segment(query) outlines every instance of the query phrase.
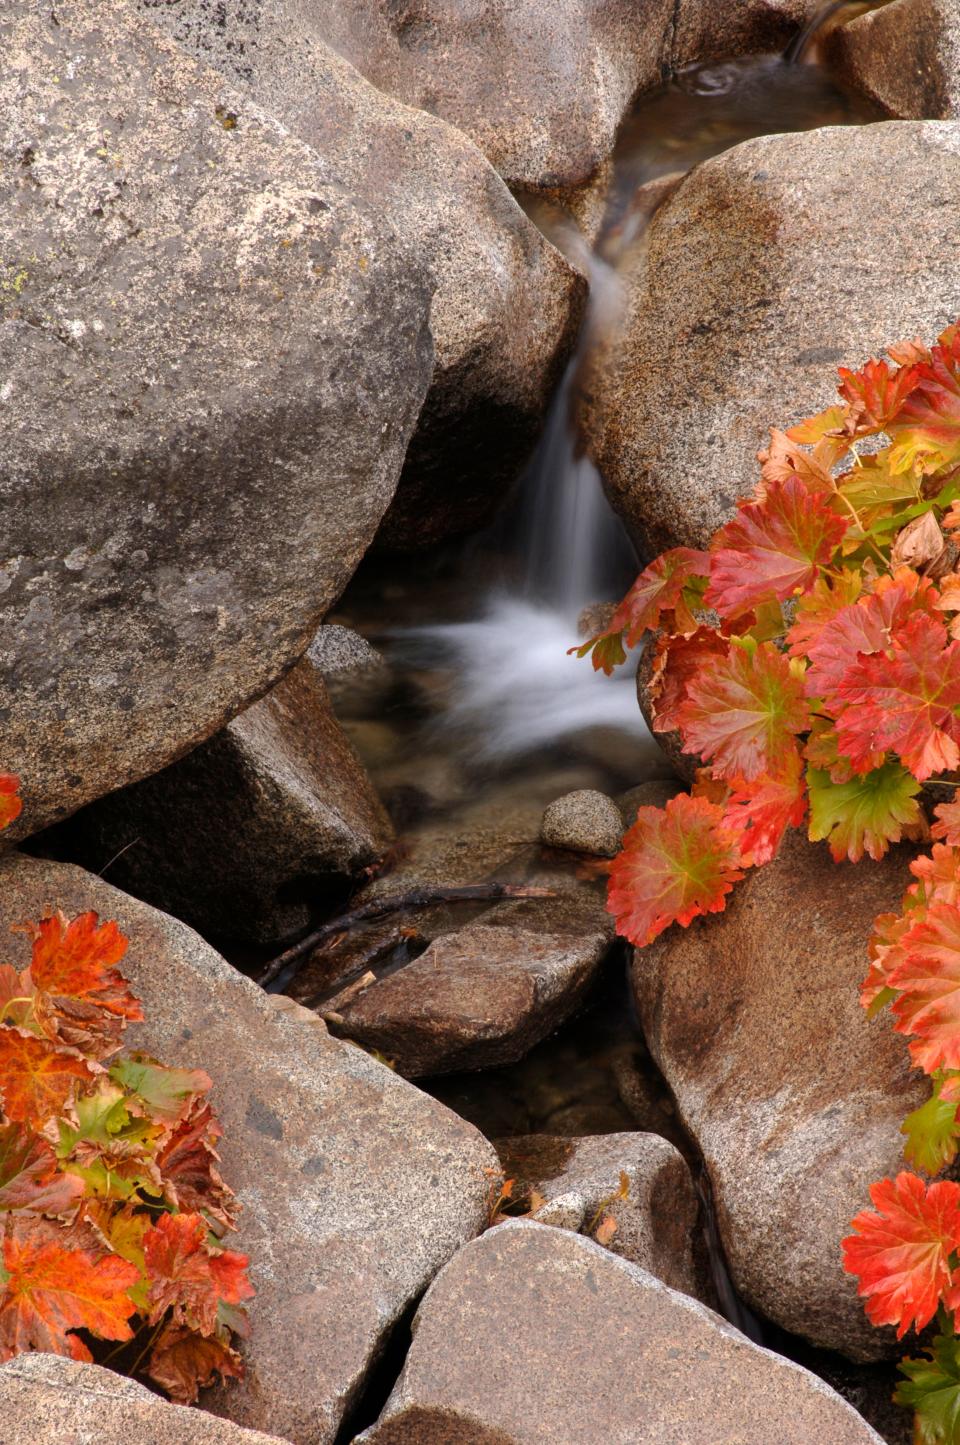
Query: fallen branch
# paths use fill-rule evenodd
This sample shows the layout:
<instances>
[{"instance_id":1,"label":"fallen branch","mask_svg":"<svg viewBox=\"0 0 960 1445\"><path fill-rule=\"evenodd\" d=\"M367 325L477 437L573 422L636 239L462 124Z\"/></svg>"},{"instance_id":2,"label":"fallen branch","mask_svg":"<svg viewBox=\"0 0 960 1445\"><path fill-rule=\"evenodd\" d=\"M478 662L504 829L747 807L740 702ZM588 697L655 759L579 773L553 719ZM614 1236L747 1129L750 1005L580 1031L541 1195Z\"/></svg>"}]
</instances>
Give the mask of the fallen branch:
<instances>
[{"instance_id":1,"label":"fallen branch","mask_svg":"<svg viewBox=\"0 0 960 1445\"><path fill-rule=\"evenodd\" d=\"M255 980L265 988L291 965L306 957L320 943L331 936L363 923L403 910L427 907L444 903L556 897L555 891L544 887L494 882L445 887L441 886L415 888L404 893L381 897L328 920L271 961Z\"/></svg>"}]
</instances>

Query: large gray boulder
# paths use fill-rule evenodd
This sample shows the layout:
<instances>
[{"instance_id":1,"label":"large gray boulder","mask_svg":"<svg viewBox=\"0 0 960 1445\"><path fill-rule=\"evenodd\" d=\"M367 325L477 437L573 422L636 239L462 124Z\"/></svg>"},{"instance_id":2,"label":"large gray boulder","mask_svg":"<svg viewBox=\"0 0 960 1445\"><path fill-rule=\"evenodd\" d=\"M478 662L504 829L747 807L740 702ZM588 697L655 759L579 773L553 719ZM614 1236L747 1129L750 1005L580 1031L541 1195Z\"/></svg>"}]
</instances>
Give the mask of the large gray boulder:
<instances>
[{"instance_id":1,"label":"large gray boulder","mask_svg":"<svg viewBox=\"0 0 960 1445\"><path fill-rule=\"evenodd\" d=\"M869 1184L904 1167L900 1124L930 1093L886 1015L869 1021L859 1003L859 985L867 971L867 943L875 916L896 907L908 875L909 851L897 848L882 863L834 864L827 849L791 832L777 860L751 872L735 889L724 912L669 931L635 955L631 976L645 1037L674 1097L681 1119L700 1147L712 1186L718 1229L734 1286L750 1307L793 1333L861 1362L897 1352L892 1330L877 1330L867 1319L853 1278L842 1269L840 1244L855 1214L869 1205Z\"/></svg>"},{"instance_id":2,"label":"large gray boulder","mask_svg":"<svg viewBox=\"0 0 960 1445\"><path fill-rule=\"evenodd\" d=\"M483 520L516 475L533 443L577 323L584 288L582 280L527 219L499 177L472 141L441 119L410 107L371 85L354 67L323 43L330 29L363 14L363 5L337 3L329 9L315 0L275 0L269 5L213 5L206 0L136 0L132 8L164 26L191 55L210 64L318 152L351 193L387 218L410 252L411 266L424 268L435 287L431 313L436 363L429 395L409 451L397 494L380 534L385 545L418 547Z\"/></svg>"},{"instance_id":3,"label":"large gray boulder","mask_svg":"<svg viewBox=\"0 0 960 1445\"><path fill-rule=\"evenodd\" d=\"M4 1445L84 1445L88 1441L101 1445L235 1445L284 1445L277 1437L245 1429L200 1410L169 1404L144 1386L94 1364L81 1363L58 1356L38 1353L19 1356L0 1366L0 1407Z\"/></svg>"},{"instance_id":4,"label":"large gray boulder","mask_svg":"<svg viewBox=\"0 0 960 1445\"><path fill-rule=\"evenodd\" d=\"M389 504L432 369L428 319L430 284L380 214L351 197L322 159L118 0L73 0L54 9L14 0L0 10L0 472L4 542L0 581L0 687L3 693L3 767L21 773L28 804L13 836L65 815L90 798L156 770L215 730L277 678L308 644L321 615L344 587Z\"/></svg>"},{"instance_id":5,"label":"large gray boulder","mask_svg":"<svg viewBox=\"0 0 960 1445\"><path fill-rule=\"evenodd\" d=\"M292 1004L281 1008L184 925L77 868L9 854L0 863L0 936L9 937L10 924L39 916L52 901L70 915L90 909L117 920L131 942L122 966L143 1006L147 1022L128 1031L129 1044L172 1064L204 1067L214 1081L213 1101L225 1131L220 1147L223 1173L244 1205L237 1247L248 1253L256 1297L251 1304L251 1336L244 1346L246 1379L205 1395L204 1404L244 1425L309 1445L332 1443L393 1327L445 1262L485 1224L490 1171L498 1168L495 1152L475 1130L362 1051L331 1038L321 1021ZM26 941L12 940L5 957L23 967L29 956Z\"/></svg>"},{"instance_id":6,"label":"large gray boulder","mask_svg":"<svg viewBox=\"0 0 960 1445\"><path fill-rule=\"evenodd\" d=\"M609 155L619 123L636 93L658 83L668 65L676 0L573 0L480 0L467 6L460 0L367 0L306 0L303 7L318 32L376 86L411 105L442 117L472 138L508 183L522 187L571 187L588 180Z\"/></svg>"},{"instance_id":7,"label":"large gray boulder","mask_svg":"<svg viewBox=\"0 0 960 1445\"><path fill-rule=\"evenodd\" d=\"M759 478L756 451L768 442L770 426L786 427L834 402L837 364L856 367L889 344L918 334L930 340L960 312L960 122L901 122L772 136L750 141L698 167L660 208L649 229L647 251L628 276L624 323L598 360L582 422L613 502L645 551L681 543L702 546ZM897 205L889 205L890 177L897 177Z\"/></svg>"},{"instance_id":8,"label":"large gray boulder","mask_svg":"<svg viewBox=\"0 0 960 1445\"><path fill-rule=\"evenodd\" d=\"M460 1251L434 1282L419 1308L405 1368L377 1424L358 1439L374 1445L579 1445L806 1445L881 1445L880 1438L853 1408L808 1371L753 1344L705 1306L667 1287L652 1275L573 1232L517 1220L494 1229Z\"/></svg>"},{"instance_id":9,"label":"large gray boulder","mask_svg":"<svg viewBox=\"0 0 960 1445\"><path fill-rule=\"evenodd\" d=\"M955 0L891 0L882 7L851 20L831 34L828 50L832 60L846 80L868 96L893 117L909 119L960 117L960 7Z\"/></svg>"}]
</instances>

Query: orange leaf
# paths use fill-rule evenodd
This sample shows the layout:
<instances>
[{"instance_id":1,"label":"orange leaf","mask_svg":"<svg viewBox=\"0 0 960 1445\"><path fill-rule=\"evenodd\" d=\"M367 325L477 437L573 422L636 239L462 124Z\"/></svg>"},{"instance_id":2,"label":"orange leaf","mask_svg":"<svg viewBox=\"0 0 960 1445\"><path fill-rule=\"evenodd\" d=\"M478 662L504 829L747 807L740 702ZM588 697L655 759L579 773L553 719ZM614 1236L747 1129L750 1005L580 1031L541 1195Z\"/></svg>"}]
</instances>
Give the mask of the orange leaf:
<instances>
[{"instance_id":1,"label":"orange leaf","mask_svg":"<svg viewBox=\"0 0 960 1445\"><path fill-rule=\"evenodd\" d=\"M0 1099L8 1119L41 1126L53 1117L62 1113L81 1082L86 1084L97 1076L100 1068L73 1049L59 1047L19 1028L0 1028Z\"/></svg>"},{"instance_id":2,"label":"orange leaf","mask_svg":"<svg viewBox=\"0 0 960 1445\"><path fill-rule=\"evenodd\" d=\"M234 1229L239 1207L233 1193L224 1182L216 1166L220 1160L213 1145L222 1132L208 1103L198 1101L194 1111L179 1123L158 1153L156 1161L162 1178L165 1196L179 1209L191 1213L202 1213L209 1223Z\"/></svg>"},{"instance_id":3,"label":"orange leaf","mask_svg":"<svg viewBox=\"0 0 960 1445\"><path fill-rule=\"evenodd\" d=\"M718 531L711 545L710 581L705 598L706 606L715 607L724 618L734 619L770 600L782 601L813 586L820 566L828 562L847 530L849 521L832 510L831 500L820 493L811 492L796 476L784 482L771 482L763 502L741 501L737 515Z\"/></svg>"},{"instance_id":4,"label":"orange leaf","mask_svg":"<svg viewBox=\"0 0 960 1445\"><path fill-rule=\"evenodd\" d=\"M938 820L931 828L932 838L943 840L952 847L960 846L960 789L956 789L952 802L937 805L934 809L935 816Z\"/></svg>"},{"instance_id":5,"label":"orange leaf","mask_svg":"<svg viewBox=\"0 0 960 1445\"><path fill-rule=\"evenodd\" d=\"M223 1379L229 1377L242 1378L244 1371L241 1356L220 1336L203 1336L188 1328L171 1322L163 1328L150 1354L146 1368L149 1376L164 1389L175 1403L189 1405L196 1400L199 1389L212 1385L218 1375Z\"/></svg>"},{"instance_id":6,"label":"orange leaf","mask_svg":"<svg viewBox=\"0 0 960 1445\"><path fill-rule=\"evenodd\" d=\"M742 876L736 843L722 827L722 810L705 799L681 794L667 802L666 808L640 807L636 822L624 837L623 851L613 861L608 891L608 907L616 919L617 931L639 947L649 942L675 921L686 927L695 916L724 909L724 897Z\"/></svg>"},{"instance_id":7,"label":"orange leaf","mask_svg":"<svg viewBox=\"0 0 960 1445\"><path fill-rule=\"evenodd\" d=\"M47 1141L19 1124L10 1123L0 1126L0 1210L27 1210L39 1213L60 1214L70 1210L84 1192L83 1182L73 1176L59 1172L57 1158L53 1148Z\"/></svg>"},{"instance_id":8,"label":"orange leaf","mask_svg":"<svg viewBox=\"0 0 960 1445\"><path fill-rule=\"evenodd\" d=\"M677 712L685 752L697 754L712 762L714 771L727 779L736 777L751 781L775 770L793 743L793 736L809 727L809 715L801 680L792 674L788 660L772 643L763 643L751 649L732 644L726 657L709 657L702 662L697 675L687 684L686 697Z\"/></svg>"},{"instance_id":9,"label":"orange leaf","mask_svg":"<svg viewBox=\"0 0 960 1445\"><path fill-rule=\"evenodd\" d=\"M63 996L94 1004L128 1020L142 1020L143 1014L139 1002L130 992L128 982L114 966L126 953L128 941L113 920L99 925L96 912L85 912L69 922L59 911L33 927L34 942L30 973L36 988L55 996Z\"/></svg>"},{"instance_id":10,"label":"orange leaf","mask_svg":"<svg viewBox=\"0 0 960 1445\"><path fill-rule=\"evenodd\" d=\"M786 827L802 825L808 810L800 754L794 748L785 755L776 771L749 782L739 777L730 781L730 795L723 808L723 826L738 841L742 866L758 866L769 862L777 855Z\"/></svg>"},{"instance_id":11,"label":"orange leaf","mask_svg":"<svg viewBox=\"0 0 960 1445\"><path fill-rule=\"evenodd\" d=\"M168 1308L174 1308L173 1320L210 1335L216 1330L218 1304L240 1304L254 1293L246 1274L248 1257L235 1252L214 1250L207 1243L208 1227L199 1214L163 1214L143 1238L144 1255L150 1283L150 1323L158 1323Z\"/></svg>"},{"instance_id":12,"label":"orange leaf","mask_svg":"<svg viewBox=\"0 0 960 1445\"><path fill-rule=\"evenodd\" d=\"M70 1332L82 1328L103 1339L126 1340L133 1336L128 1321L135 1308L126 1291L139 1279L136 1266L111 1254L99 1260L83 1249L66 1248L37 1229L37 1225L15 1217L9 1223L3 1243L3 1267L0 1280L0 1361L26 1350L40 1350L81 1359L91 1359L84 1343Z\"/></svg>"},{"instance_id":13,"label":"orange leaf","mask_svg":"<svg viewBox=\"0 0 960 1445\"><path fill-rule=\"evenodd\" d=\"M960 1069L960 908L950 903L934 902L899 943L904 960L889 974L888 984L900 993L892 1006L897 1031L915 1036L909 1045L914 1064L930 1073L942 1068Z\"/></svg>"},{"instance_id":14,"label":"orange leaf","mask_svg":"<svg viewBox=\"0 0 960 1445\"><path fill-rule=\"evenodd\" d=\"M16 775L0 773L0 831L12 823L20 814L22 810L22 800L18 795L19 779Z\"/></svg>"},{"instance_id":15,"label":"orange leaf","mask_svg":"<svg viewBox=\"0 0 960 1445\"><path fill-rule=\"evenodd\" d=\"M960 1300L948 1257L960 1247L960 1186L946 1180L928 1186L917 1176L902 1171L895 1181L885 1180L872 1184L870 1194L878 1213L863 1211L851 1222L856 1233L843 1240L844 1269L860 1278L858 1293L865 1298L868 1317L876 1325L896 1324L899 1339L911 1325L921 1330L933 1317L941 1301L951 1310Z\"/></svg>"}]
</instances>

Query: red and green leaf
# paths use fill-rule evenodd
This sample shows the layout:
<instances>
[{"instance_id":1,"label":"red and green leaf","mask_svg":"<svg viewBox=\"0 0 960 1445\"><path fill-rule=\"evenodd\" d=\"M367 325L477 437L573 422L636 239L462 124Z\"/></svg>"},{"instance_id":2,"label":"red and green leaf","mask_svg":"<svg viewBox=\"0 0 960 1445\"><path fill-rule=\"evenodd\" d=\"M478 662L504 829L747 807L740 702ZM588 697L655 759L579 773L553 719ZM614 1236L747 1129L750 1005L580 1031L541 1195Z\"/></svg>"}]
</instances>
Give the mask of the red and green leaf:
<instances>
[{"instance_id":1,"label":"red and green leaf","mask_svg":"<svg viewBox=\"0 0 960 1445\"><path fill-rule=\"evenodd\" d=\"M866 854L875 859L882 859L891 844L901 840L906 830L917 826L921 815L916 798L921 786L900 764L892 761L879 768L843 783L834 783L828 773L808 768L807 775L810 809L809 838L813 841L827 840L835 861L857 862Z\"/></svg>"},{"instance_id":2,"label":"red and green leaf","mask_svg":"<svg viewBox=\"0 0 960 1445\"><path fill-rule=\"evenodd\" d=\"M686 927L698 915L720 911L734 883L742 877L736 840L722 827L722 809L706 800L681 794L669 801L665 809L642 807L632 828L625 835L623 848L611 867L607 903L617 922L617 932L639 946L649 942L675 921Z\"/></svg>"},{"instance_id":3,"label":"red and green leaf","mask_svg":"<svg viewBox=\"0 0 960 1445\"><path fill-rule=\"evenodd\" d=\"M750 646L732 643L725 657L710 657L703 662L696 677L687 683L686 696L677 714L684 750L712 763L714 772L726 777L753 780L774 772L787 750L794 748L793 738L809 726L809 713L803 694L803 681L792 669L788 660L771 642Z\"/></svg>"}]
</instances>

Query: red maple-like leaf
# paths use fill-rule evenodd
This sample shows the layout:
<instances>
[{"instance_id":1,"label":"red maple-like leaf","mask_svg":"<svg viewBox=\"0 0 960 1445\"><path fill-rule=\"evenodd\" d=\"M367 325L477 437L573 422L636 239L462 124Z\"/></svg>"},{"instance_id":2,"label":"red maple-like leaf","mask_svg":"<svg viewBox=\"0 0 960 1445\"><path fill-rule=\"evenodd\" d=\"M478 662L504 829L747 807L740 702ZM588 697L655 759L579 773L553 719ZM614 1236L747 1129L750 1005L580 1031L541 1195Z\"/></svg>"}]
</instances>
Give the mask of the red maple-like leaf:
<instances>
[{"instance_id":1,"label":"red maple-like leaf","mask_svg":"<svg viewBox=\"0 0 960 1445\"><path fill-rule=\"evenodd\" d=\"M794 749L786 754L774 775L764 774L758 779L749 782L741 778L733 779L730 785L730 794L723 808L723 826L737 839L743 866L760 866L772 860L779 850L786 827L802 825L807 811L806 791L803 779L803 766L798 750Z\"/></svg>"},{"instance_id":2,"label":"red maple-like leaf","mask_svg":"<svg viewBox=\"0 0 960 1445\"><path fill-rule=\"evenodd\" d=\"M796 477L770 484L763 502L741 502L737 515L718 532L711 546L710 583L705 596L706 605L717 609L724 618L734 619L770 600L782 601L813 586L820 566L828 562L845 534L850 521L834 512L831 498L811 491Z\"/></svg>"},{"instance_id":3,"label":"red maple-like leaf","mask_svg":"<svg viewBox=\"0 0 960 1445\"><path fill-rule=\"evenodd\" d=\"M725 896L742 874L736 842L722 827L722 809L705 799L681 794L667 802L666 808L640 807L635 825L625 835L623 849L611 866L607 904L617 923L617 932L638 946L644 946L675 921L686 927L695 916L723 910Z\"/></svg>"},{"instance_id":4,"label":"red maple-like leaf","mask_svg":"<svg viewBox=\"0 0 960 1445\"><path fill-rule=\"evenodd\" d=\"M121 1341L133 1337L128 1321L136 1308L127 1293L140 1276L135 1265L111 1254L99 1259L86 1250L67 1247L58 1241L52 1230L42 1231L39 1221L14 1215L8 1221L3 1242L3 1267L0 1285L0 1362L26 1350L40 1350L89 1361L92 1357L84 1343L71 1331L82 1328L100 1338Z\"/></svg>"},{"instance_id":5,"label":"red maple-like leaf","mask_svg":"<svg viewBox=\"0 0 960 1445\"><path fill-rule=\"evenodd\" d=\"M255 1293L246 1275L248 1257L233 1251L212 1249L208 1244L208 1226L199 1214L163 1214L144 1236L143 1247L150 1287L150 1323L157 1323L169 1309L173 1309L173 1320L212 1336L216 1329L219 1302L238 1305Z\"/></svg>"},{"instance_id":6,"label":"red maple-like leaf","mask_svg":"<svg viewBox=\"0 0 960 1445\"><path fill-rule=\"evenodd\" d=\"M84 1193L84 1184L73 1175L60 1172L57 1157L51 1144L20 1124L10 1123L0 1126L0 1210L21 1210L54 1215L68 1212Z\"/></svg>"},{"instance_id":7,"label":"red maple-like leaf","mask_svg":"<svg viewBox=\"0 0 960 1445\"><path fill-rule=\"evenodd\" d=\"M16 1027L0 1028L0 1101L7 1119L40 1127L62 1113L80 1085L87 1084L97 1076L98 1066L73 1049L64 1048Z\"/></svg>"},{"instance_id":8,"label":"red maple-like leaf","mask_svg":"<svg viewBox=\"0 0 960 1445\"><path fill-rule=\"evenodd\" d=\"M905 566L892 577L881 580L874 592L823 617L820 627L804 610L802 598L797 621L787 635L791 655L807 657L810 663L805 678L807 696L822 699L833 711L842 706L839 690L860 655L877 653L889 647L901 629L921 612L936 617L937 593L931 582Z\"/></svg>"},{"instance_id":9,"label":"red maple-like leaf","mask_svg":"<svg viewBox=\"0 0 960 1445\"><path fill-rule=\"evenodd\" d=\"M228 1377L242 1378L244 1371L241 1356L230 1346L225 1330L213 1336L204 1336L182 1325L167 1323L161 1331L148 1359L147 1374L163 1388L175 1403L188 1406L196 1400L199 1390L214 1384L217 1376L224 1380Z\"/></svg>"},{"instance_id":10,"label":"red maple-like leaf","mask_svg":"<svg viewBox=\"0 0 960 1445\"><path fill-rule=\"evenodd\" d=\"M877 1212L863 1211L851 1222L856 1233L843 1240L844 1269L860 1278L858 1293L866 1299L866 1310L871 1322L878 1326L895 1324L900 1339L912 1324L920 1331L932 1318L941 1302L954 1309L960 1297L950 1256L960 1248L960 1185L946 1181L926 1185L917 1175L901 1172L894 1181L888 1179L871 1184L870 1194Z\"/></svg>"},{"instance_id":11,"label":"red maple-like leaf","mask_svg":"<svg viewBox=\"0 0 960 1445\"><path fill-rule=\"evenodd\" d=\"M877 916L874 922L874 930L868 946L869 966L867 977L861 987L860 999L863 1007L869 1010L891 986L890 979L907 957L903 949L903 941L917 919L890 913Z\"/></svg>"},{"instance_id":12,"label":"red maple-like leaf","mask_svg":"<svg viewBox=\"0 0 960 1445\"><path fill-rule=\"evenodd\" d=\"M22 810L22 799L18 796L19 778L11 774L0 773L0 831L10 825L20 814Z\"/></svg>"},{"instance_id":13,"label":"red maple-like leaf","mask_svg":"<svg viewBox=\"0 0 960 1445\"><path fill-rule=\"evenodd\" d=\"M130 991L128 983L115 966L126 953L128 941L113 921L100 924L96 912L82 913L69 922L61 911L40 921L33 929L34 940L30 974L36 988L55 996L62 996L90 1003L129 1020L142 1020L143 1013L139 1002Z\"/></svg>"},{"instance_id":14,"label":"red maple-like leaf","mask_svg":"<svg viewBox=\"0 0 960 1445\"><path fill-rule=\"evenodd\" d=\"M933 902L902 938L899 945L903 960L889 972L888 983L899 995L892 1006L897 1031L912 1036L909 1047L914 1063L928 1073L941 1069L960 1069L960 908L951 903Z\"/></svg>"},{"instance_id":15,"label":"red maple-like leaf","mask_svg":"<svg viewBox=\"0 0 960 1445\"><path fill-rule=\"evenodd\" d=\"M905 400L917 385L920 375L919 366L892 367L884 360L871 359L856 372L843 367L837 368L841 380L838 390L850 409L849 430L858 433L884 429L900 412Z\"/></svg>"},{"instance_id":16,"label":"red maple-like leaf","mask_svg":"<svg viewBox=\"0 0 960 1445\"><path fill-rule=\"evenodd\" d=\"M937 805L934 809L934 814L938 821L932 825L931 832L933 838L942 840L951 847L960 847L960 789L955 791L953 801Z\"/></svg>"},{"instance_id":17,"label":"red maple-like leaf","mask_svg":"<svg viewBox=\"0 0 960 1445\"><path fill-rule=\"evenodd\" d=\"M669 637L658 642L648 685L648 691L653 711L653 732L671 731L677 727L679 709L686 697L687 686L699 673L705 661L711 657L726 657L730 643L711 628L702 627L689 636Z\"/></svg>"},{"instance_id":18,"label":"red maple-like leaf","mask_svg":"<svg viewBox=\"0 0 960 1445\"><path fill-rule=\"evenodd\" d=\"M217 1167L219 1157L214 1146L221 1132L209 1104L198 1101L194 1111L179 1123L158 1153L157 1162L163 1183L165 1197L177 1208L188 1213L200 1213L217 1232L234 1227L239 1208L234 1194L224 1182Z\"/></svg>"},{"instance_id":19,"label":"red maple-like leaf","mask_svg":"<svg viewBox=\"0 0 960 1445\"><path fill-rule=\"evenodd\" d=\"M809 727L809 712L803 696L803 682L793 674L787 658L770 642L747 648L733 643L725 657L706 658L697 676L687 684L685 699L677 714L684 750L712 762L714 772L729 779L740 778L750 781L775 772L787 751L793 747L793 737Z\"/></svg>"},{"instance_id":20,"label":"red maple-like leaf","mask_svg":"<svg viewBox=\"0 0 960 1445\"><path fill-rule=\"evenodd\" d=\"M847 671L837 693L844 706L837 723L839 749L858 770L868 770L876 753L893 750L920 781L941 770L950 771L960 763L960 720L954 711L960 704L960 642L948 642L945 627L927 615L919 615L903 626L886 653L859 657Z\"/></svg>"},{"instance_id":21,"label":"red maple-like leaf","mask_svg":"<svg viewBox=\"0 0 960 1445\"><path fill-rule=\"evenodd\" d=\"M697 625L683 601L683 590L694 577L707 578L711 561L707 553L680 546L661 554L641 573L618 607L607 630L612 633L625 632L627 645L633 648L645 632L656 628L664 612L677 610L677 631L692 631Z\"/></svg>"},{"instance_id":22,"label":"red maple-like leaf","mask_svg":"<svg viewBox=\"0 0 960 1445\"><path fill-rule=\"evenodd\" d=\"M909 396L905 399L897 417L886 428L892 439L891 455L895 466L904 470L917 466L927 474L960 462L960 329L955 323L944 331L930 353L930 360L917 364L918 379Z\"/></svg>"},{"instance_id":23,"label":"red maple-like leaf","mask_svg":"<svg viewBox=\"0 0 960 1445\"><path fill-rule=\"evenodd\" d=\"M960 903L960 853L953 846L935 842L929 855L922 855L909 863L910 870L919 881L919 885L913 885L907 890L905 905L913 898L927 906L934 902Z\"/></svg>"}]
</instances>

